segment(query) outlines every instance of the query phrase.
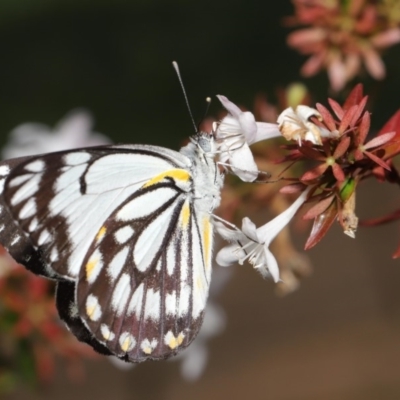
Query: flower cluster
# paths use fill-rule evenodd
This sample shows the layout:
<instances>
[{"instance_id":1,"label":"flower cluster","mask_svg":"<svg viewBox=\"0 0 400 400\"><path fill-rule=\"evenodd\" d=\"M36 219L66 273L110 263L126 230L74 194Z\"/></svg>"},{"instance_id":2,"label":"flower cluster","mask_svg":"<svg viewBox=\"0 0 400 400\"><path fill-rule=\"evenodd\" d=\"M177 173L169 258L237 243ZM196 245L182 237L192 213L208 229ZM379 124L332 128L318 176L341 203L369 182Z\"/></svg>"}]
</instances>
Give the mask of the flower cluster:
<instances>
[{"instance_id":1,"label":"flower cluster","mask_svg":"<svg viewBox=\"0 0 400 400\"><path fill-rule=\"evenodd\" d=\"M306 249L311 248L323 237L333 222L338 219L345 233L351 237L355 237L358 221L355 211L356 190L359 183L363 180L372 176L391 182L398 181L398 173L390 160L400 152L400 111L395 114L373 139L366 141L370 130L370 113L365 108L368 97L363 95L362 85L357 85L350 94L342 106L332 99L328 100L332 109L331 113L323 104L317 104L315 109L308 110L310 128L305 134L317 137L326 136L317 146L314 141L305 141L302 146L290 144L286 146L288 153L280 162L291 161L295 163L301 161L307 161L317 164L296 179L293 187L287 186L282 191L290 192L296 188L306 186L312 188L310 201L317 203L307 211L303 218L314 220L312 232L306 244ZM304 122L304 116L298 111L297 116L298 126L292 125L292 139L297 139L300 124ZM290 114L282 113L281 118L293 122L292 110Z\"/></svg>"},{"instance_id":2,"label":"flower cluster","mask_svg":"<svg viewBox=\"0 0 400 400\"><path fill-rule=\"evenodd\" d=\"M301 53L310 56L301 69L302 76L310 76L314 75L323 68L327 70L332 90L339 91L360 72L362 64L373 78L380 80L385 77L385 66L381 58L382 51L400 41L400 23L398 2L387 0L378 5L372 0L351 0L347 1L335 0L292 0L295 8L295 16L287 18L288 25L303 25L308 26L293 32L287 38L288 45L296 49Z\"/></svg>"},{"instance_id":3,"label":"flower cluster","mask_svg":"<svg viewBox=\"0 0 400 400\"><path fill-rule=\"evenodd\" d=\"M317 104L315 109L301 104L295 109L288 107L277 117L277 124L255 122L253 114L241 111L224 97L219 95L222 104L231 113L215 126L217 138L225 140L229 145L221 144L220 150L224 155L224 166L230 166L231 170L244 180L250 180L248 175L243 176L236 171L251 171L253 180L260 174L254 167L255 163L249 148L242 143L252 143L267 138L283 137L288 141L283 147L286 154L278 160L276 164L291 163L280 172L281 180L288 183L279 191L287 194L300 193L296 201L284 211L265 225L257 228L250 219L244 217L241 229L225 221L216 223L218 232L230 245L222 249L217 256L217 262L224 267L239 261L240 265L246 260L265 277L272 277L276 283L281 280L279 264L269 248L272 241L289 222L304 203L314 203L302 217L307 220L314 220L312 231L304 248L309 249L319 242L336 219L342 225L344 233L354 238L359 222L355 211L356 201L356 190L359 183L369 177L373 177L393 183L400 183L400 177L392 162L392 158L400 152L400 110L395 114L373 139L367 140L370 129L370 113L365 109L368 97L364 96L362 86L357 84L342 106L333 99L327 99L332 111L321 104ZM289 171L295 171L294 165L300 163L307 169L297 177L282 176ZM243 117L252 121L251 127L240 122ZM238 157L237 154L245 152L245 156Z\"/></svg>"},{"instance_id":4,"label":"flower cluster","mask_svg":"<svg viewBox=\"0 0 400 400\"><path fill-rule=\"evenodd\" d=\"M242 264L246 259L264 277L270 277L276 282L280 282L280 271L277 260L269 248L271 243L290 221L307 198L308 190L304 190L297 200L283 212L266 224L258 228L248 217L244 218L241 230L235 226L225 221L216 222L216 228L221 237L232 244L222 249L217 255L216 262L222 266L228 266L238 262ZM250 112L241 110L224 96L217 96L228 112L227 116L214 126L215 135L220 144L219 149L220 155L220 163L244 181L255 181L265 179L265 174L259 171L248 145L267 139L277 138L282 136L277 123L255 122L255 116Z\"/></svg>"}]
</instances>

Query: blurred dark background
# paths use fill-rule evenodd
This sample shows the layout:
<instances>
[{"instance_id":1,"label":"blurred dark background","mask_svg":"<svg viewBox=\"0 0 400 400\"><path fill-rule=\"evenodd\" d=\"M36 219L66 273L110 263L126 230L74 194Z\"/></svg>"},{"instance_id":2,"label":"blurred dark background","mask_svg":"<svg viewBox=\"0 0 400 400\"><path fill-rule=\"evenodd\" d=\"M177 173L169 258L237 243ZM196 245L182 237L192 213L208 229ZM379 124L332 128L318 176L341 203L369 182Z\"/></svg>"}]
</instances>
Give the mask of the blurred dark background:
<instances>
[{"instance_id":1,"label":"blurred dark background","mask_svg":"<svg viewBox=\"0 0 400 400\"><path fill-rule=\"evenodd\" d=\"M0 4L0 145L5 143L9 131L22 122L37 121L53 125L68 111L77 107L88 108L96 117L96 130L107 135L115 142L148 143L176 148L193 130L171 62L178 60L195 117L200 119L205 109L205 97L220 93L251 109L256 93L265 92L273 101L276 89L299 79L298 71L304 59L285 45L287 29L282 27L282 18L293 13L290 1L260 2L255 0L222 2L206 0L200 2L147 0L125 1L111 0L3 0ZM41 391L35 392L24 389L8 397L13 400L34 399L194 399L245 398L277 400L347 400L400 399L400 264L390 259L399 239L399 226L393 225L370 229L360 229L354 241L335 229L309 255L315 268L313 276L305 281L299 291L283 299L275 298L272 283L263 281L250 267L236 267L234 275L219 298L228 315L226 331L211 342L209 364L202 378L196 383L185 382L179 373L178 363L148 363L124 372L103 361L88 361L85 381L71 384L60 367L55 381ZM366 92L373 94L373 122L377 128L398 108L400 90L399 49L396 45L383 56L389 73L385 82L377 83L365 76ZM372 183L358 194L359 216L378 216L397 205L398 193ZM304 81L316 101L324 101L329 93L327 77L324 73ZM215 100L210 113L215 113L222 108ZM304 235L295 239L300 250L304 244Z\"/></svg>"}]
</instances>

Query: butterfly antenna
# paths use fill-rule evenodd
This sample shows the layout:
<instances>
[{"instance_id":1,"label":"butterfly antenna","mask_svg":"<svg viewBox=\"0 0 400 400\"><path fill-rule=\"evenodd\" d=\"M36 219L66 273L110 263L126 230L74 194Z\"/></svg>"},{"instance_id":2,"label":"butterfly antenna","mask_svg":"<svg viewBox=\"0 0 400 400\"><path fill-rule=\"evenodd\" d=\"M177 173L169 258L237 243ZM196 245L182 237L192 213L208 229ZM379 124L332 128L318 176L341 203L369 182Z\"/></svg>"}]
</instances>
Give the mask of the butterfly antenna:
<instances>
[{"instance_id":1,"label":"butterfly antenna","mask_svg":"<svg viewBox=\"0 0 400 400\"><path fill-rule=\"evenodd\" d=\"M172 64L176 72L184 97L189 114L196 133L198 132L198 127L195 122L190 106L187 95L185 89L180 72L179 67L176 61L173 61Z\"/></svg>"},{"instance_id":2,"label":"butterfly antenna","mask_svg":"<svg viewBox=\"0 0 400 400\"><path fill-rule=\"evenodd\" d=\"M200 131L199 126L200 128L200 124L205 120L207 115L212 101L211 97L206 97L206 103L207 103L205 112L197 127L198 129L198 131Z\"/></svg>"}]
</instances>

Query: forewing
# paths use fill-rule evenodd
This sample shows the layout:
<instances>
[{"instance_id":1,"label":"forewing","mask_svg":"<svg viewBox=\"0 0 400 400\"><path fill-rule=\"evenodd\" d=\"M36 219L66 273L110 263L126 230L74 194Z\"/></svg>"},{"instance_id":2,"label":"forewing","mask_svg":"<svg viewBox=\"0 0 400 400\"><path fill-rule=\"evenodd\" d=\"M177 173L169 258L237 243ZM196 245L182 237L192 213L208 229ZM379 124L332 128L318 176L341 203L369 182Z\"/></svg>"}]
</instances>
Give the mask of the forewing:
<instances>
[{"instance_id":1,"label":"forewing","mask_svg":"<svg viewBox=\"0 0 400 400\"><path fill-rule=\"evenodd\" d=\"M7 229L0 232L0 242L10 250L12 256L34 272L50 277L74 280L79 276L79 271L89 247L106 219L111 215L114 209L149 180L170 169L179 168L185 164L185 158L176 152L175 162L171 157L163 156L163 149L150 146L102 146L102 147L55 153L20 160L13 164L4 181L4 189L1 197L2 219L7 224ZM42 262L35 262L38 257ZM4 169L9 167L3 164Z\"/></svg>"},{"instance_id":2,"label":"forewing","mask_svg":"<svg viewBox=\"0 0 400 400\"><path fill-rule=\"evenodd\" d=\"M0 242L8 251L15 260L18 263L26 265L29 264L31 270L37 274L47 275L47 268L41 257L40 253L34 247L32 241L19 225L10 212L4 200L3 194L7 179L12 169L22 163L27 162L32 158L30 157L25 157L1 162L0 165Z\"/></svg>"}]
</instances>

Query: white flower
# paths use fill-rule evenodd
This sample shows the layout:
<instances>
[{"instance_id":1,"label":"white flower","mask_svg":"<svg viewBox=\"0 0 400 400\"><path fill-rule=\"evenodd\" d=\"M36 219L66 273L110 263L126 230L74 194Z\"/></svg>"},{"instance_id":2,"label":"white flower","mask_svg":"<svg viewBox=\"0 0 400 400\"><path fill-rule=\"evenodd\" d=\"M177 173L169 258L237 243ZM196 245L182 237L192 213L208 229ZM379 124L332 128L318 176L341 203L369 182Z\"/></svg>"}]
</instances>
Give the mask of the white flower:
<instances>
[{"instance_id":1,"label":"white flower","mask_svg":"<svg viewBox=\"0 0 400 400\"><path fill-rule=\"evenodd\" d=\"M251 112L242 112L235 104L231 102L224 96L218 94L218 98L229 113L217 126L216 131L216 138L219 143L220 159L221 163L228 163L231 167L233 172L237 175L244 181L254 181L257 177L259 172L249 147L252 144L262 140L281 136L280 132L277 125L268 123L256 122L254 116Z\"/></svg>"},{"instance_id":2,"label":"white flower","mask_svg":"<svg viewBox=\"0 0 400 400\"><path fill-rule=\"evenodd\" d=\"M216 258L217 263L222 266L228 266L237 262L242 265L246 259L265 277L271 276L276 283L280 280L279 269L276 259L269 249L269 245L278 234L289 222L306 199L310 189L308 187L290 207L266 224L259 228L247 217L243 219L242 231L235 227L231 229L219 222L215 223L218 232L224 239L232 243L219 251Z\"/></svg>"},{"instance_id":3,"label":"white flower","mask_svg":"<svg viewBox=\"0 0 400 400\"><path fill-rule=\"evenodd\" d=\"M296 111L294 111L292 107L289 107L280 114L277 121L282 135L288 140L297 140L300 147L303 139L317 145L322 145L321 137L336 137L339 135L335 132L331 132L324 128L319 127L309 120L311 117L315 117L320 120L322 119L321 115L316 109L303 105L296 106Z\"/></svg>"},{"instance_id":4,"label":"white flower","mask_svg":"<svg viewBox=\"0 0 400 400\"><path fill-rule=\"evenodd\" d=\"M10 139L8 144L3 148L2 157L6 159L38 154L65 150L82 147L93 146L110 143L110 141L106 136L92 132L93 120L91 116L87 111L81 110L75 110L67 114L53 129L43 124L37 123L25 123L18 126L10 133Z\"/></svg>"},{"instance_id":5,"label":"white flower","mask_svg":"<svg viewBox=\"0 0 400 400\"><path fill-rule=\"evenodd\" d=\"M180 368L181 374L186 381L194 381L199 379L206 368L209 356L209 341L218 335L222 333L225 328L226 322L226 315L223 309L217 302L217 298L231 276L233 271L230 269L216 268L213 271L209 295L205 312L203 323L197 336L191 344L186 349L179 353L177 357L172 358L172 361L176 360L181 362Z\"/></svg>"},{"instance_id":6,"label":"white flower","mask_svg":"<svg viewBox=\"0 0 400 400\"><path fill-rule=\"evenodd\" d=\"M209 300L205 312L203 324L198 335L188 348L179 353L177 357L171 359L181 361L180 371L184 379L188 381L194 381L199 379L203 373L207 365L209 354L208 341L214 337L222 333L225 327L226 321L225 311L215 302Z\"/></svg>"}]
</instances>

